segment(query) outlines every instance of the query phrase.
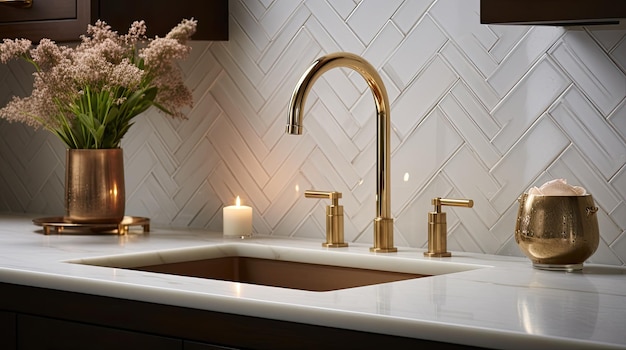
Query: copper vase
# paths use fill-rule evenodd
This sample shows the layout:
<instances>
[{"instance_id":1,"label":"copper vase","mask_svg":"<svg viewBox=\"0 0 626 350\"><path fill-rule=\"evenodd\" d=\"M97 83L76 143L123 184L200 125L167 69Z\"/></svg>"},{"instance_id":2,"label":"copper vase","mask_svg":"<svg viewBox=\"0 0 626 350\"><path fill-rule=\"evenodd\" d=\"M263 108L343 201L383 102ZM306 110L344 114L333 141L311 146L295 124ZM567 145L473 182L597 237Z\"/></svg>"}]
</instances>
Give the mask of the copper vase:
<instances>
[{"instance_id":1,"label":"copper vase","mask_svg":"<svg viewBox=\"0 0 626 350\"><path fill-rule=\"evenodd\" d=\"M66 209L65 222L92 224L120 223L123 219L125 210L125 191L123 153L121 148L114 149L68 149L66 153L65 205Z\"/></svg>"}]
</instances>

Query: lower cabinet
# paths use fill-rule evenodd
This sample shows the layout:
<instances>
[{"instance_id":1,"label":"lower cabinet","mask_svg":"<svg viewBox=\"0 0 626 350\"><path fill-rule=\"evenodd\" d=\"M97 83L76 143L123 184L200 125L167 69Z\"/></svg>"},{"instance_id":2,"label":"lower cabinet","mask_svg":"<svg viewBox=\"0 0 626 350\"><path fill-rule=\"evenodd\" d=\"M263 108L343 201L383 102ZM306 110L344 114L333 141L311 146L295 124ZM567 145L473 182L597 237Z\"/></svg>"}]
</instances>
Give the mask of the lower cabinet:
<instances>
[{"instance_id":1,"label":"lower cabinet","mask_svg":"<svg viewBox=\"0 0 626 350\"><path fill-rule=\"evenodd\" d=\"M16 320L17 314L13 312L0 311L0 349L12 350L16 350Z\"/></svg>"},{"instance_id":2,"label":"lower cabinet","mask_svg":"<svg viewBox=\"0 0 626 350\"><path fill-rule=\"evenodd\" d=\"M4 283L0 282L0 350L19 350L97 350L101 349L126 350L148 349L153 350L187 350L264 349L273 350L312 349L337 350L370 348L393 349L416 349L420 348L457 350L478 349L453 344L305 324L144 302L42 288Z\"/></svg>"},{"instance_id":3,"label":"lower cabinet","mask_svg":"<svg viewBox=\"0 0 626 350\"><path fill-rule=\"evenodd\" d=\"M236 350L235 348L225 347L223 347L215 345L208 344L189 341L184 341L183 346L183 350L232 350Z\"/></svg>"},{"instance_id":4,"label":"lower cabinet","mask_svg":"<svg viewBox=\"0 0 626 350\"><path fill-rule=\"evenodd\" d=\"M183 340L165 337L85 324L29 315L17 315L17 341L19 349L28 350L58 349L69 350L82 350L86 349L95 350L126 349L176 350L183 350Z\"/></svg>"}]
</instances>

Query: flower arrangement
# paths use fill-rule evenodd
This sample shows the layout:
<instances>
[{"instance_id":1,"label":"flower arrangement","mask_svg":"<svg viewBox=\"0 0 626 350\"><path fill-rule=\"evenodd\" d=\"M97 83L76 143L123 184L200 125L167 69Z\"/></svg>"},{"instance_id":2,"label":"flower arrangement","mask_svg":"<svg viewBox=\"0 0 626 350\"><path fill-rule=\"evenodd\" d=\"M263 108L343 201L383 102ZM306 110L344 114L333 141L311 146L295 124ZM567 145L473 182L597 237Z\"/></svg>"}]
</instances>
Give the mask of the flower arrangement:
<instances>
[{"instance_id":1,"label":"flower arrangement","mask_svg":"<svg viewBox=\"0 0 626 350\"><path fill-rule=\"evenodd\" d=\"M60 46L48 39L42 39L36 47L27 39L4 39L0 46L0 62L5 63L14 58L21 58L35 66L33 89L31 95L23 98L15 97L0 111L0 118L24 123L37 129L41 127L55 134L71 149L90 149L119 148L121 140L132 125L132 119L152 106L175 118L185 118L180 108L192 105L193 99L190 90L185 86L176 60L187 57L191 49L186 42L196 30L197 21L185 19L162 38L147 39L145 21L133 22L126 35L119 35L102 20L88 26L86 35L81 35L81 42L74 47Z\"/></svg>"}]
</instances>

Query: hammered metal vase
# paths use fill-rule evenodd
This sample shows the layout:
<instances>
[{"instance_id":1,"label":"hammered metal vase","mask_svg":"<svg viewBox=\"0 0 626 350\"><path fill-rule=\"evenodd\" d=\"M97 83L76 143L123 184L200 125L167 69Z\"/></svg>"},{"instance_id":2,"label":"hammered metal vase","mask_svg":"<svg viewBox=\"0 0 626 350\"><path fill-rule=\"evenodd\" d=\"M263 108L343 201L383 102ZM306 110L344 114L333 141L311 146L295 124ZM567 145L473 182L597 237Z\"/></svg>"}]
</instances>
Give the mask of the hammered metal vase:
<instances>
[{"instance_id":1,"label":"hammered metal vase","mask_svg":"<svg viewBox=\"0 0 626 350\"><path fill-rule=\"evenodd\" d=\"M123 153L121 148L114 149L68 149L66 155L66 176L65 183L66 189L65 198L66 214L63 221L84 224L97 224L118 223L123 220L125 209L125 191Z\"/></svg>"},{"instance_id":2,"label":"hammered metal vase","mask_svg":"<svg viewBox=\"0 0 626 350\"><path fill-rule=\"evenodd\" d=\"M515 229L515 239L520 249L532 262L534 267L539 269L573 271L582 269L584 261L593 255L599 244L599 233L598 222L596 213L598 209L594 204L593 198L590 194L575 196L554 196L532 195L526 193L519 197L519 207Z\"/></svg>"}]
</instances>

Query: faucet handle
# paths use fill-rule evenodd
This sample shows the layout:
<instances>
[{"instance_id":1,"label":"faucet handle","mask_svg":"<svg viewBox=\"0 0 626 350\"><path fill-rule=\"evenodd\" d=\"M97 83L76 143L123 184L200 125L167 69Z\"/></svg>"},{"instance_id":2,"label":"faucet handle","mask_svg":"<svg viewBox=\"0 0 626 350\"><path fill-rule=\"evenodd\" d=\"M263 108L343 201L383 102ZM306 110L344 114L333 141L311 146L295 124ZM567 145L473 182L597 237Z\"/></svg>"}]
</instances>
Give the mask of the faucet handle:
<instances>
[{"instance_id":1,"label":"faucet handle","mask_svg":"<svg viewBox=\"0 0 626 350\"><path fill-rule=\"evenodd\" d=\"M338 247L346 247L349 245L344 242L344 233L343 206L339 204L339 198L343 198L341 192L329 191L305 190L305 198L331 199L331 205L326 207L326 242L322 244L322 246L331 248Z\"/></svg>"},{"instance_id":2,"label":"faucet handle","mask_svg":"<svg viewBox=\"0 0 626 350\"><path fill-rule=\"evenodd\" d=\"M424 252L424 256L431 257L450 257L451 253L447 251L447 226L446 213L442 211L442 206L455 206L473 208L473 200L469 199L450 199L437 197L432 199L432 204L434 207L434 211L428 213L428 251Z\"/></svg>"}]
</instances>

